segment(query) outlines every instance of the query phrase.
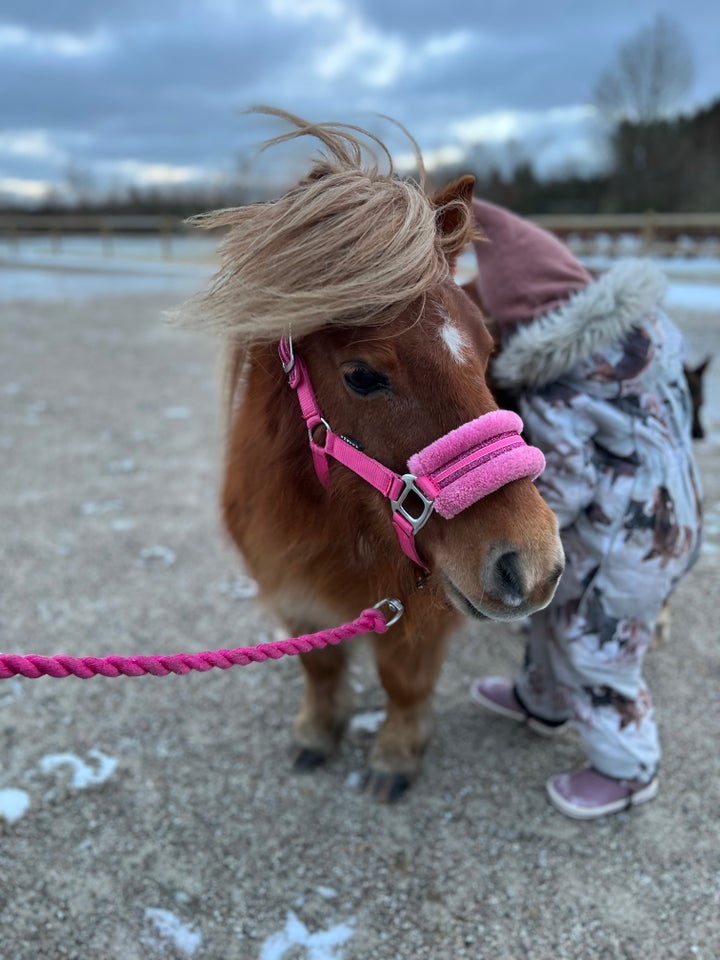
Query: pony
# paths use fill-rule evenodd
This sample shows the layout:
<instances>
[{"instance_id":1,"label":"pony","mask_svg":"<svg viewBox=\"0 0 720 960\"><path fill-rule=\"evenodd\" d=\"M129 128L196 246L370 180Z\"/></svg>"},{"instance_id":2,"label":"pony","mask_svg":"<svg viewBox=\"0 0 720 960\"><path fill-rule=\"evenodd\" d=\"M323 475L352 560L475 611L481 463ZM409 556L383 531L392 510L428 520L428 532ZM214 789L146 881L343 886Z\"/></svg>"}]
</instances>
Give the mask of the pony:
<instances>
[{"instance_id":1,"label":"pony","mask_svg":"<svg viewBox=\"0 0 720 960\"><path fill-rule=\"evenodd\" d=\"M419 774L431 729L431 699L451 634L465 616L502 621L523 618L550 603L565 563L555 517L537 492L525 460L533 448L520 449L521 468L475 497L459 484L460 509L432 509L430 483L416 478L438 447L463 460L455 435L480 430L472 442L492 451L522 427L498 409L485 379L493 343L480 314L452 279L457 257L475 234L470 207L474 178L462 177L431 197L420 183L396 175L388 148L375 134L350 125L310 122L273 108L256 108L286 122L291 129L267 142L265 147L311 136L322 148L305 177L276 201L217 211L195 218L200 227L228 229L220 247L220 268L208 287L183 306L184 321L220 333L226 342L227 425L221 499L224 525L259 587L259 597L292 636L318 631L354 616L380 597L398 597L405 607L401 620L372 642L375 664L387 699L384 723L375 738L362 790L379 801L397 800ZM346 644L301 654L306 693L293 725L292 764L296 770L314 770L337 749L350 714ZM396 485L394 496L372 481L378 474Z\"/></svg>"}]
</instances>

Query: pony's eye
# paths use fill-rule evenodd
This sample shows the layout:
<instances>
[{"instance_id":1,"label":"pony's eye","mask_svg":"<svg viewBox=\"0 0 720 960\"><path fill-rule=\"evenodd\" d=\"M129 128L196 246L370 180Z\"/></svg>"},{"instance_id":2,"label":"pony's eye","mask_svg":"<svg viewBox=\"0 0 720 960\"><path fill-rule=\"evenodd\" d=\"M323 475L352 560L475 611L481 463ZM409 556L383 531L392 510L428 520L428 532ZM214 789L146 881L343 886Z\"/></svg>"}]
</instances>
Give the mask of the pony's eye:
<instances>
[{"instance_id":1,"label":"pony's eye","mask_svg":"<svg viewBox=\"0 0 720 960\"><path fill-rule=\"evenodd\" d=\"M348 387L354 392L362 396L366 396L379 391L389 391L390 383L386 375L364 364L354 363L343 365L343 377Z\"/></svg>"}]
</instances>

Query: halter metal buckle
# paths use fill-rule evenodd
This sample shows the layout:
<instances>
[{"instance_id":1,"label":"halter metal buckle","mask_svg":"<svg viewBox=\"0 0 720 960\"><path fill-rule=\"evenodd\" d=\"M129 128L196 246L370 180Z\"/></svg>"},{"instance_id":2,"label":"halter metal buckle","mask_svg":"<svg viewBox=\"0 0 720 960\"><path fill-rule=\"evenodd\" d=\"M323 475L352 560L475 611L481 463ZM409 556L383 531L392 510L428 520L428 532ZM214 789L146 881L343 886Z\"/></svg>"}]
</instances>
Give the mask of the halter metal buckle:
<instances>
[{"instance_id":1,"label":"halter metal buckle","mask_svg":"<svg viewBox=\"0 0 720 960\"><path fill-rule=\"evenodd\" d=\"M384 606L388 606L392 614L391 618L386 620L386 627L388 628L398 622L403 615L404 611L404 607L401 601L396 598L386 598L373 605L373 609L379 610Z\"/></svg>"},{"instance_id":2,"label":"halter metal buckle","mask_svg":"<svg viewBox=\"0 0 720 960\"><path fill-rule=\"evenodd\" d=\"M399 513L411 526L413 534L417 533L425 524L433 510L433 500L429 499L417 485L415 474L406 474L401 476L404 486L396 500L391 500L392 513ZM404 506L405 501L410 494L416 495L422 503L422 512L417 516L412 516Z\"/></svg>"}]
</instances>

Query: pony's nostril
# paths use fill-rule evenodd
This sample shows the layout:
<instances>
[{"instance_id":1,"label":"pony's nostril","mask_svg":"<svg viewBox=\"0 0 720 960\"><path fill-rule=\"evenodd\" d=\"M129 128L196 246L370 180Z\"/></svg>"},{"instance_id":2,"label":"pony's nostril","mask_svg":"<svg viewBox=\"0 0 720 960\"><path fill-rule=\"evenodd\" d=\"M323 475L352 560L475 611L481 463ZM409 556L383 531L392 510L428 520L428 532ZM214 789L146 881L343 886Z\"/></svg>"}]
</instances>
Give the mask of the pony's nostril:
<instances>
[{"instance_id":1,"label":"pony's nostril","mask_svg":"<svg viewBox=\"0 0 720 960\"><path fill-rule=\"evenodd\" d=\"M557 583L564 572L565 566L564 560L556 565L551 575L548 579L548 584L551 585Z\"/></svg>"},{"instance_id":2,"label":"pony's nostril","mask_svg":"<svg viewBox=\"0 0 720 960\"><path fill-rule=\"evenodd\" d=\"M502 601L509 606L518 606L525 600L525 586L520 567L520 561L517 552L511 551L503 554L496 560L494 575L497 592Z\"/></svg>"}]
</instances>

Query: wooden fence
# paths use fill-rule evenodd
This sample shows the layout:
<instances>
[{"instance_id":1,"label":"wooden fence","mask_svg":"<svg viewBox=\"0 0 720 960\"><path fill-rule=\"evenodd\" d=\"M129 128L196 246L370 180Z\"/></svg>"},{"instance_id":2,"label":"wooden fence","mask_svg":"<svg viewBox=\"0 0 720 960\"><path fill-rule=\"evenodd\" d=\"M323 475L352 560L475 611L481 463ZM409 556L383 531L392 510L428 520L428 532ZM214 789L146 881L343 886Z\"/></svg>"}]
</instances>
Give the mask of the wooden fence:
<instances>
[{"instance_id":1,"label":"wooden fence","mask_svg":"<svg viewBox=\"0 0 720 960\"><path fill-rule=\"evenodd\" d=\"M561 237L579 254L599 252L615 253L634 246L636 252L693 256L700 255L716 256L720 254L720 213L694 213L662 214L650 212L643 214L586 215L582 214L540 215L529 218ZM112 253L114 237L139 235L159 237L166 255L171 253L173 238L189 231L181 218L167 215L160 216L112 215L104 216L67 213L60 215L18 213L0 213L0 238L10 245L18 244L25 236L50 236L52 249L61 250L64 237L72 235L93 235L101 238L106 252Z\"/></svg>"},{"instance_id":2,"label":"wooden fence","mask_svg":"<svg viewBox=\"0 0 720 960\"><path fill-rule=\"evenodd\" d=\"M14 248L25 238L42 236L50 239L51 249L59 252L63 247L63 238L73 236L95 236L101 239L104 251L109 254L114 253L114 239L123 236L142 236L159 238L164 255L171 255L173 238L189 232L189 228L180 217L165 215L128 215L40 214L18 213L0 213L0 238Z\"/></svg>"},{"instance_id":3,"label":"wooden fence","mask_svg":"<svg viewBox=\"0 0 720 960\"><path fill-rule=\"evenodd\" d=\"M648 212L644 214L584 215L538 215L530 219L556 234L569 244L576 254L589 254L601 252L615 253L634 248L636 253L661 255L714 256L720 255L720 213L682 213L663 214Z\"/></svg>"}]
</instances>

